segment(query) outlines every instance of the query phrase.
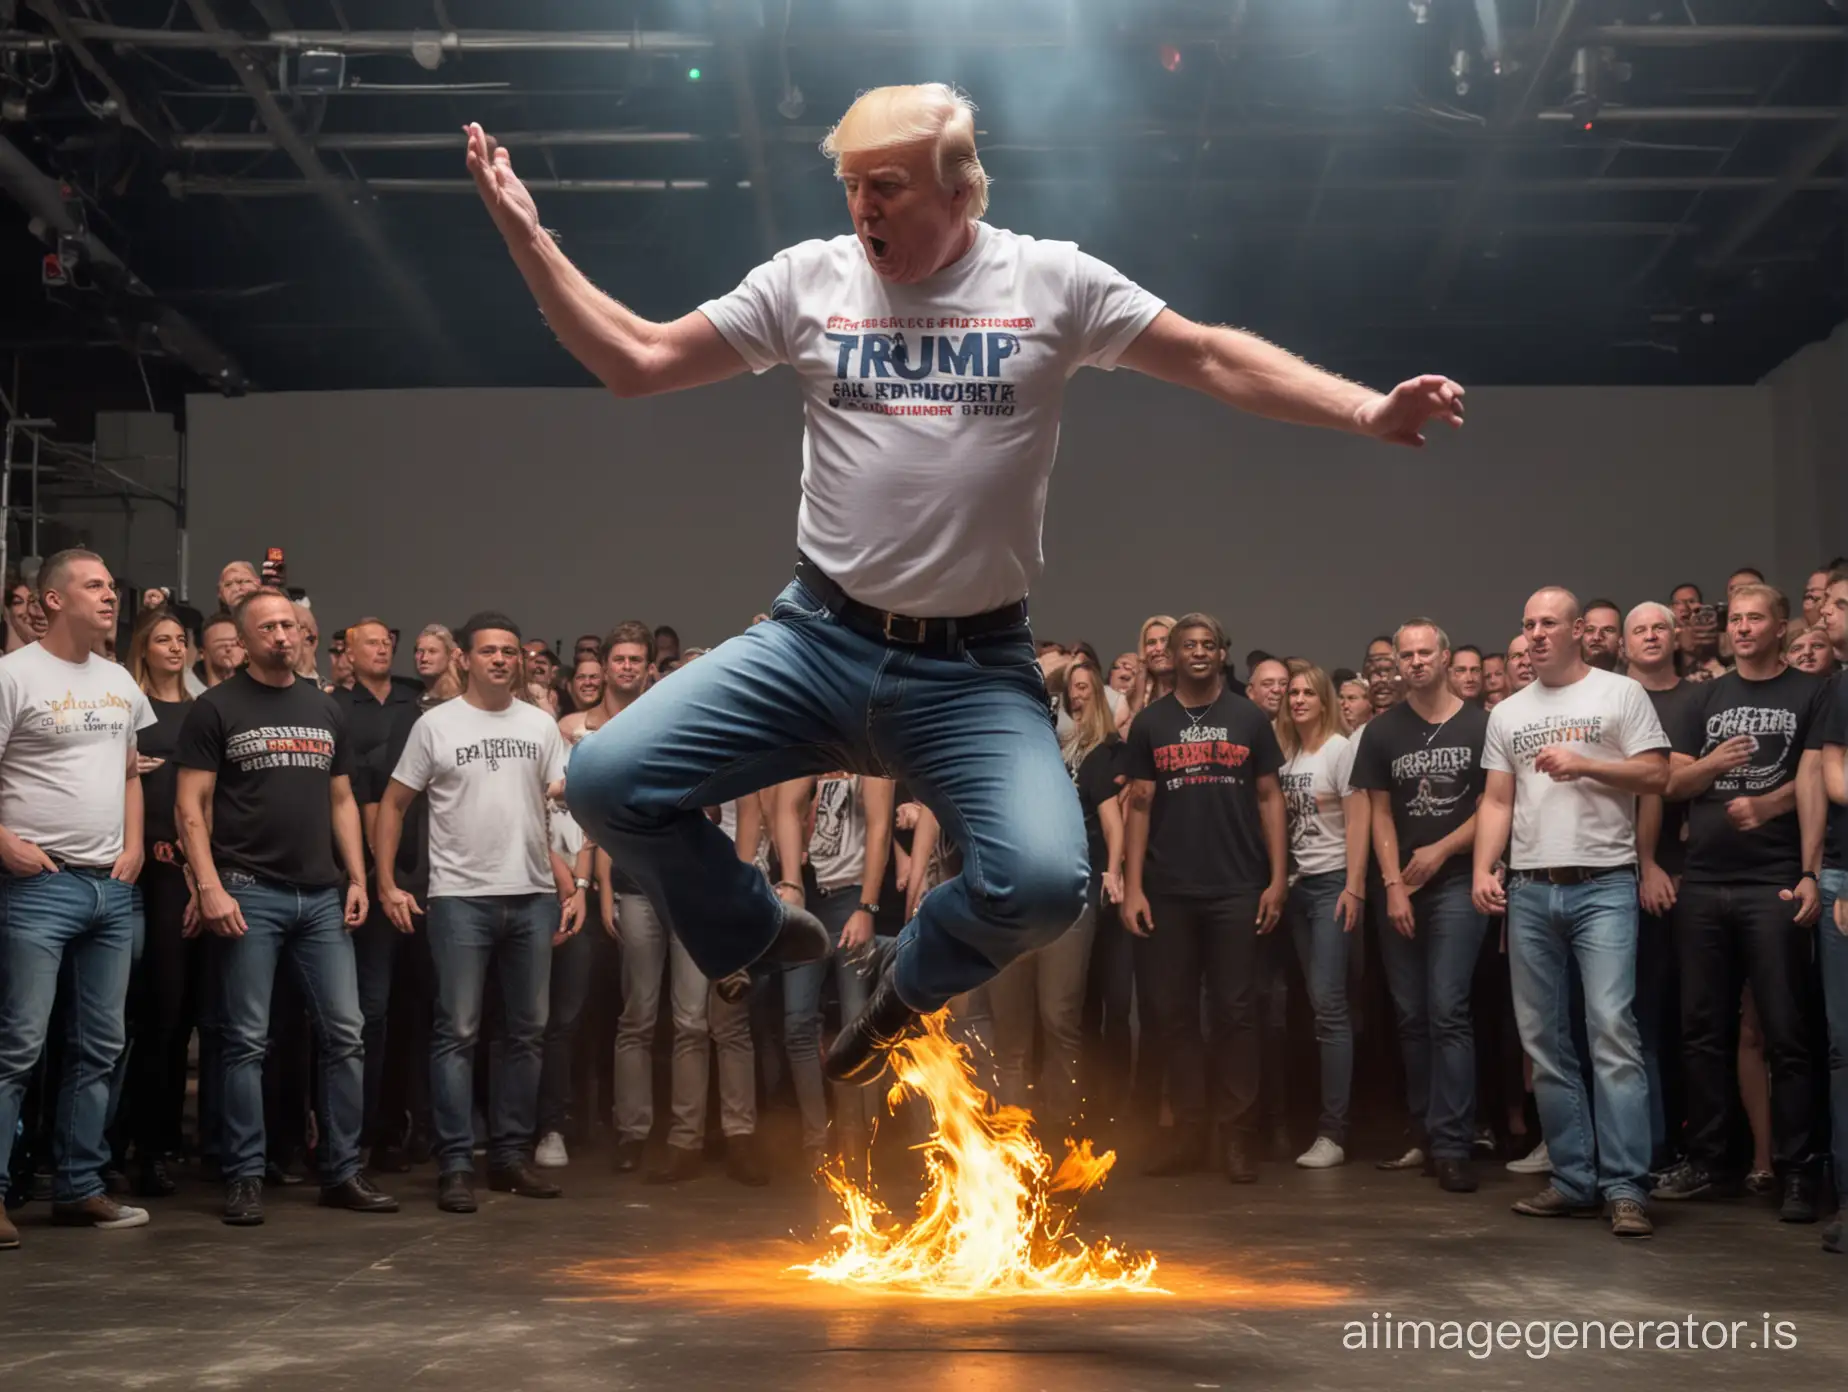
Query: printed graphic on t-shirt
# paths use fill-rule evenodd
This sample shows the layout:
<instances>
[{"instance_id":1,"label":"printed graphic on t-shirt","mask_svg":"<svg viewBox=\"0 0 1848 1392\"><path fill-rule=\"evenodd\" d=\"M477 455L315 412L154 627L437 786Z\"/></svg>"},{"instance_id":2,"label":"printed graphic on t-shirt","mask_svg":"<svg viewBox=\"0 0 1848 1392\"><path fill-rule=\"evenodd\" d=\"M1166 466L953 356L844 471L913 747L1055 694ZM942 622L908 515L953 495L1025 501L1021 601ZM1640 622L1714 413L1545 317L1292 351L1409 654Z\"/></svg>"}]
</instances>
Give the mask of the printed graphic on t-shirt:
<instances>
[{"instance_id":1,"label":"printed graphic on t-shirt","mask_svg":"<svg viewBox=\"0 0 1848 1392\"><path fill-rule=\"evenodd\" d=\"M1746 735L1753 743L1750 761L1741 767L1721 773L1712 784L1714 792L1751 795L1782 786L1794 764L1794 742L1800 726L1797 711L1776 707L1738 706L1712 713L1706 723L1706 739L1701 758L1732 738Z\"/></svg>"},{"instance_id":2,"label":"printed graphic on t-shirt","mask_svg":"<svg viewBox=\"0 0 1848 1392\"><path fill-rule=\"evenodd\" d=\"M1242 784L1248 780L1235 772L1243 769L1251 757L1249 746L1229 740L1227 726L1191 726L1181 731L1175 743L1155 746L1152 752L1157 773L1174 776L1162 778L1157 785L1170 791L1193 786Z\"/></svg>"},{"instance_id":3,"label":"printed graphic on t-shirt","mask_svg":"<svg viewBox=\"0 0 1848 1392\"><path fill-rule=\"evenodd\" d=\"M829 860L842 854L853 809L853 778L843 775L821 779L818 784L814 816L814 828L808 845L811 861Z\"/></svg>"},{"instance_id":4,"label":"printed graphic on t-shirt","mask_svg":"<svg viewBox=\"0 0 1848 1392\"><path fill-rule=\"evenodd\" d=\"M39 724L39 733L58 738L90 737L122 738L133 727L134 711L131 702L112 692L95 699L80 698L68 689L63 696L45 698Z\"/></svg>"},{"instance_id":5,"label":"printed graphic on t-shirt","mask_svg":"<svg viewBox=\"0 0 1848 1392\"><path fill-rule=\"evenodd\" d=\"M335 745L331 731L318 727L262 726L232 734L226 741L225 758L242 772L249 772L282 768L303 768L331 771Z\"/></svg>"},{"instance_id":6,"label":"printed graphic on t-shirt","mask_svg":"<svg viewBox=\"0 0 1848 1392\"><path fill-rule=\"evenodd\" d=\"M490 772L500 772L502 761L517 761L527 764L539 762L543 756L539 742L514 738L490 737L455 747L455 766L461 767L484 762Z\"/></svg>"},{"instance_id":7,"label":"printed graphic on t-shirt","mask_svg":"<svg viewBox=\"0 0 1848 1392\"><path fill-rule=\"evenodd\" d=\"M1016 383L1006 380L1023 348L1021 334L1035 328L1033 317L937 316L885 316L862 319L836 313L826 319L825 336L835 356L834 382L828 402L829 408L892 416L1012 416L1016 408Z\"/></svg>"},{"instance_id":8,"label":"printed graphic on t-shirt","mask_svg":"<svg viewBox=\"0 0 1848 1392\"><path fill-rule=\"evenodd\" d=\"M1603 741L1604 716L1600 714L1583 715L1549 714L1517 727L1510 737L1509 751L1515 758L1531 763L1540 750L1550 745L1577 743L1602 745Z\"/></svg>"},{"instance_id":9,"label":"printed graphic on t-shirt","mask_svg":"<svg viewBox=\"0 0 1848 1392\"><path fill-rule=\"evenodd\" d=\"M1471 792L1471 777L1476 761L1476 750L1467 745L1416 749L1392 760L1391 773L1394 781L1402 783L1417 779L1415 791L1405 806L1406 815L1413 817L1442 817L1450 815Z\"/></svg>"},{"instance_id":10,"label":"printed graphic on t-shirt","mask_svg":"<svg viewBox=\"0 0 1848 1392\"><path fill-rule=\"evenodd\" d=\"M1292 855L1316 845L1325 838L1317 816L1318 807L1313 788L1314 772L1291 772L1287 770L1279 773L1279 782L1284 794Z\"/></svg>"}]
</instances>

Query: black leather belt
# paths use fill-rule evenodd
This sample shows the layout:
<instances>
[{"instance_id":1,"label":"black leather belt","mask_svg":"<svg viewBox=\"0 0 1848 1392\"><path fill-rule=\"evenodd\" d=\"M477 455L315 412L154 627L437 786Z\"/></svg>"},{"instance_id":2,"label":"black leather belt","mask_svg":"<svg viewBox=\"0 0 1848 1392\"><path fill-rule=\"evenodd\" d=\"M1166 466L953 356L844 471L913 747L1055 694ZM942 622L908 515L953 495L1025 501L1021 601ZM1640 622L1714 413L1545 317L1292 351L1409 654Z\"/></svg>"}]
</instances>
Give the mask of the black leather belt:
<instances>
[{"instance_id":1,"label":"black leather belt","mask_svg":"<svg viewBox=\"0 0 1848 1392\"><path fill-rule=\"evenodd\" d=\"M809 558L798 553L795 577L827 607L843 624L876 641L911 647L929 647L953 651L970 639L1020 626L1029 619L1026 599L981 614L952 618L919 618L882 611L853 599Z\"/></svg>"},{"instance_id":2,"label":"black leather belt","mask_svg":"<svg viewBox=\"0 0 1848 1392\"><path fill-rule=\"evenodd\" d=\"M1577 885L1608 876L1636 870L1634 865L1600 867L1554 867L1514 871L1515 878L1525 881L1561 885Z\"/></svg>"}]
</instances>

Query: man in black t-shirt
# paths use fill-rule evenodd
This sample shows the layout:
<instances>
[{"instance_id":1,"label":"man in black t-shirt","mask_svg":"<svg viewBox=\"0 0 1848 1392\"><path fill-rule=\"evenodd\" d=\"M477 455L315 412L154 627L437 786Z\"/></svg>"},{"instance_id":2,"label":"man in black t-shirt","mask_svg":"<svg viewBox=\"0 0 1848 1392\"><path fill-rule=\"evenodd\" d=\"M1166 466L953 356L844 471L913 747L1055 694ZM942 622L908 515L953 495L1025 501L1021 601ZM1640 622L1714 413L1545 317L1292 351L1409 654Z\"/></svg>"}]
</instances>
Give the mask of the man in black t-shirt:
<instances>
[{"instance_id":1,"label":"man in black t-shirt","mask_svg":"<svg viewBox=\"0 0 1848 1392\"><path fill-rule=\"evenodd\" d=\"M1638 799L1637 826L1639 916L1634 1013L1642 1046L1649 1097L1652 1172L1665 1167L1669 1159L1669 1138L1680 1134L1679 1107L1671 1116L1669 1102L1680 1097L1680 1087L1668 1085L1680 1072L1679 1051L1665 1046L1676 1032L1670 1029L1680 1010L1672 995L1676 909L1686 856L1686 803L1646 794ZM1672 735L1687 720L1687 706L1701 699L1706 686L1685 681L1676 673L1677 627L1671 607L1649 600L1635 607L1624 621L1623 650L1628 674L1642 685L1665 732Z\"/></svg>"},{"instance_id":2,"label":"man in black t-shirt","mask_svg":"<svg viewBox=\"0 0 1848 1392\"><path fill-rule=\"evenodd\" d=\"M220 941L219 983L224 1055L222 1168L228 1185L223 1221L236 1227L261 1224L265 1151L262 1067L269 1041L271 996L278 962L287 957L311 1006L319 1050L323 1104L319 1166L322 1205L369 1212L397 1211L396 1201L381 1193L359 1171L363 1068L361 1022L353 950L347 934L367 912L359 813L351 791L346 722L330 697L294 673L298 636L294 606L284 594L261 590L240 601L235 617L249 666L195 700L179 736L177 812L182 846L198 887L191 911Z\"/></svg>"},{"instance_id":3,"label":"man in black t-shirt","mask_svg":"<svg viewBox=\"0 0 1848 1392\"><path fill-rule=\"evenodd\" d=\"M1781 592L1750 582L1732 590L1727 621L1737 669L1701 687L1675 730L1669 798L1691 801L1677 938L1682 982L1682 1051L1686 1071L1687 1159L1664 1176L1653 1194L1662 1199L1690 1199L1733 1177L1727 1149L1737 1085L1735 1063L1741 989L1749 980L1763 1031L1771 1076L1773 1157L1783 1188L1782 1219L1813 1223L1822 1139L1815 1102L1815 936L1806 931L1819 917L1822 798L1820 741L1814 738L1825 713L1823 680L1784 665L1781 653L1789 606Z\"/></svg>"},{"instance_id":4,"label":"man in black t-shirt","mask_svg":"<svg viewBox=\"0 0 1848 1392\"><path fill-rule=\"evenodd\" d=\"M1223 1170L1232 1183L1256 1180L1250 1145L1259 1100L1260 1048L1256 987L1258 937L1276 929L1287 892L1287 842L1284 803L1277 775L1283 759L1271 725L1249 699L1226 688L1223 673L1228 641L1217 621L1201 613L1183 617L1168 636L1176 673L1176 690L1139 713L1130 729L1125 767L1131 782L1122 919L1137 937L1136 979L1152 998L1176 1121L1174 1147L1149 1172L1169 1176L1201 1167L1207 1156L1205 1061L1200 1031L1200 994L1205 981L1212 1023L1217 1120L1221 1128Z\"/></svg>"},{"instance_id":5,"label":"man in black t-shirt","mask_svg":"<svg viewBox=\"0 0 1848 1392\"><path fill-rule=\"evenodd\" d=\"M1848 1174L1848 571L1833 571L1828 576L1819 616L1838 661L1845 666L1835 674L1821 740L1824 781L1828 802L1823 869L1821 874L1822 912L1817 927L1829 1038L1830 1104L1834 1169L1839 1190ZM1839 1213L1823 1232L1825 1250L1842 1251L1842 1219Z\"/></svg>"},{"instance_id":6,"label":"man in black t-shirt","mask_svg":"<svg viewBox=\"0 0 1848 1392\"><path fill-rule=\"evenodd\" d=\"M1360 735L1350 783L1369 792L1373 846L1386 893L1385 922L1376 921L1383 964L1395 1009L1406 1078L1408 1108L1417 1139L1406 1153L1381 1168L1418 1168L1429 1156L1441 1187L1453 1192L1472 1192L1477 1186L1470 1164L1477 1087L1470 991L1487 919L1471 903L1471 864L1476 808L1486 780L1481 760L1489 713L1456 697L1447 684L1451 645L1443 630L1429 619L1413 619L1393 637L1407 699L1374 717Z\"/></svg>"}]
</instances>

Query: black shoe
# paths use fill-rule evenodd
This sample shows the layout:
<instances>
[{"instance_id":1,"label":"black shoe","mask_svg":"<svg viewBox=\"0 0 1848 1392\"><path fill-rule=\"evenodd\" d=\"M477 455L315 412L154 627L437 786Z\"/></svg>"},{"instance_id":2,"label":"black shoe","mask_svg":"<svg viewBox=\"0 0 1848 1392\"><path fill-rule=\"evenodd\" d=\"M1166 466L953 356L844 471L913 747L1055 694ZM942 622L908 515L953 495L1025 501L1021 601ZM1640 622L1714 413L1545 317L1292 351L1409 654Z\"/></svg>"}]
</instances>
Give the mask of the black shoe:
<instances>
[{"instance_id":1,"label":"black shoe","mask_svg":"<svg viewBox=\"0 0 1848 1392\"><path fill-rule=\"evenodd\" d=\"M733 1181L748 1187L761 1187L769 1184L769 1177L762 1162L754 1133L726 1137L726 1173Z\"/></svg>"},{"instance_id":2,"label":"black shoe","mask_svg":"<svg viewBox=\"0 0 1848 1392\"><path fill-rule=\"evenodd\" d=\"M1238 1140L1226 1142L1222 1154L1222 1170L1228 1182L1236 1184L1254 1183L1258 1178L1258 1170L1245 1148Z\"/></svg>"},{"instance_id":3,"label":"black shoe","mask_svg":"<svg viewBox=\"0 0 1848 1392\"><path fill-rule=\"evenodd\" d=\"M320 1206L369 1213L393 1213L399 1210L398 1201L375 1188L364 1174L356 1174L343 1183L322 1188L319 1197Z\"/></svg>"},{"instance_id":4,"label":"black shoe","mask_svg":"<svg viewBox=\"0 0 1848 1392\"><path fill-rule=\"evenodd\" d=\"M302 1175L286 1168L278 1162L272 1161L267 1163L265 1168L264 1183L276 1187L294 1187L302 1185L305 1181Z\"/></svg>"},{"instance_id":5,"label":"black shoe","mask_svg":"<svg viewBox=\"0 0 1848 1392\"><path fill-rule=\"evenodd\" d=\"M1662 1176L1651 1192L1651 1197L1667 1201L1690 1200L1708 1192L1714 1187L1714 1177L1707 1168L1692 1161L1683 1161Z\"/></svg>"},{"instance_id":6,"label":"black shoe","mask_svg":"<svg viewBox=\"0 0 1848 1392\"><path fill-rule=\"evenodd\" d=\"M142 1160L140 1167L136 1192L142 1197L169 1197L176 1193L179 1186L169 1173L163 1157L156 1156Z\"/></svg>"},{"instance_id":7,"label":"black shoe","mask_svg":"<svg viewBox=\"0 0 1848 1392\"><path fill-rule=\"evenodd\" d=\"M872 969L874 983L865 1006L833 1039L825 1059L824 1072L830 1080L857 1084L870 1083L884 1071L889 1051L897 1044L922 1032L922 1017L898 996L894 982L897 949L893 939L874 939Z\"/></svg>"},{"instance_id":8,"label":"black shoe","mask_svg":"<svg viewBox=\"0 0 1848 1392\"><path fill-rule=\"evenodd\" d=\"M1448 1193L1469 1193L1477 1191L1478 1183L1472 1164L1466 1160L1440 1158L1435 1162L1436 1176L1439 1186Z\"/></svg>"},{"instance_id":9,"label":"black shoe","mask_svg":"<svg viewBox=\"0 0 1848 1392\"><path fill-rule=\"evenodd\" d=\"M1780 1222L1806 1224L1817 1222L1816 1181L1805 1172L1793 1169L1785 1175L1783 1186L1783 1198L1779 1214Z\"/></svg>"},{"instance_id":10,"label":"black shoe","mask_svg":"<svg viewBox=\"0 0 1848 1392\"><path fill-rule=\"evenodd\" d=\"M469 1171L453 1171L442 1175L439 1180L437 1199L437 1207L443 1212L459 1214L471 1214L477 1212L478 1206L471 1185L471 1175Z\"/></svg>"},{"instance_id":11,"label":"black shoe","mask_svg":"<svg viewBox=\"0 0 1848 1392\"><path fill-rule=\"evenodd\" d=\"M376 1172L401 1174L410 1172L414 1165L404 1149L391 1145L375 1148L370 1159L369 1168Z\"/></svg>"},{"instance_id":12,"label":"black shoe","mask_svg":"<svg viewBox=\"0 0 1848 1392\"><path fill-rule=\"evenodd\" d=\"M264 1215L261 1180L253 1176L228 1180L222 1220L228 1226L256 1226L264 1223Z\"/></svg>"},{"instance_id":13,"label":"black shoe","mask_svg":"<svg viewBox=\"0 0 1848 1392\"><path fill-rule=\"evenodd\" d=\"M489 1172L489 1186L492 1191L539 1199L557 1199L562 1193L560 1187L545 1179L523 1162L515 1165L491 1168Z\"/></svg>"},{"instance_id":14,"label":"black shoe","mask_svg":"<svg viewBox=\"0 0 1848 1392\"><path fill-rule=\"evenodd\" d=\"M1826 1252L1838 1254L1844 1252L1843 1220L1839 1216L1825 1226L1822 1235L1822 1249Z\"/></svg>"},{"instance_id":15,"label":"black shoe","mask_svg":"<svg viewBox=\"0 0 1848 1392\"><path fill-rule=\"evenodd\" d=\"M645 1177L645 1182L651 1184L670 1184L699 1177L703 1168L703 1155L698 1149L670 1146L660 1164L649 1170Z\"/></svg>"},{"instance_id":16,"label":"black shoe","mask_svg":"<svg viewBox=\"0 0 1848 1392\"><path fill-rule=\"evenodd\" d=\"M1196 1172L1206 1167L1208 1156L1207 1138L1204 1132L1188 1128L1178 1129L1168 1149L1153 1163L1144 1169L1144 1174L1153 1177L1175 1177Z\"/></svg>"},{"instance_id":17,"label":"black shoe","mask_svg":"<svg viewBox=\"0 0 1848 1392\"><path fill-rule=\"evenodd\" d=\"M618 1143L614 1155L612 1167L615 1173L622 1174L632 1173L639 1169L644 1155L645 1142L641 1140L623 1140Z\"/></svg>"}]
</instances>

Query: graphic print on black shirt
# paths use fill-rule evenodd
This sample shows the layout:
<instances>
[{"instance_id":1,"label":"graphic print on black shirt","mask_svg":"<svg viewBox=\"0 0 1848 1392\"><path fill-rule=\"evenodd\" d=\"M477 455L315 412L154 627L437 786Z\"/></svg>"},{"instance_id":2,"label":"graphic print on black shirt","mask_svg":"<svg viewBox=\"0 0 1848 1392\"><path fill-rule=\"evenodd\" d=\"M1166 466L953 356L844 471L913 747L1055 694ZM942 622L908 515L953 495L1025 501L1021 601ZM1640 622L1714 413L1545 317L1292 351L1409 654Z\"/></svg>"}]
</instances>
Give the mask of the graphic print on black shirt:
<instances>
[{"instance_id":1,"label":"graphic print on black shirt","mask_svg":"<svg viewBox=\"0 0 1848 1392\"><path fill-rule=\"evenodd\" d=\"M330 796L332 778L351 774L344 716L333 700L311 682L300 680L285 688L269 687L242 671L194 700L181 731L176 762L182 767L215 772L211 847L218 872L238 871L301 888L335 887L345 880L335 861Z\"/></svg>"},{"instance_id":2,"label":"graphic print on black shirt","mask_svg":"<svg viewBox=\"0 0 1848 1392\"><path fill-rule=\"evenodd\" d=\"M1420 848L1441 841L1473 817L1487 778L1480 762L1490 716L1481 708L1465 703L1446 721L1434 724L1423 720L1407 701L1374 717L1362 730L1352 773L1353 788L1389 792L1402 865ZM1426 885L1435 885L1470 872L1471 856L1460 854L1449 857Z\"/></svg>"},{"instance_id":3,"label":"graphic print on black shirt","mask_svg":"<svg viewBox=\"0 0 1848 1392\"><path fill-rule=\"evenodd\" d=\"M1084 817L1090 867L1093 875L1100 875L1109 869L1107 844L1103 832L1098 809L1102 803L1115 797L1120 790L1119 778L1122 774L1122 761L1126 746L1113 732L1105 741L1092 749L1071 771Z\"/></svg>"},{"instance_id":4,"label":"graphic print on black shirt","mask_svg":"<svg viewBox=\"0 0 1848 1392\"><path fill-rule=\"evenodd\" d=\"M1735 736L1748 736L1755 746L1747 764L1721 773L1707 790L1690 801L1685 878L1692 883L1793 885L1801 869L1801 832L1795 809L1747 832L1734 827L1725 809L1734 798L1763 796L1794 780L1800 758L1824 716L1827 690L1825 680L1789 667L1774 677L1754 682L1732 671L1700 688L1700 697L1684 709L1679 727L1671 733L1676 752L1699 760Z\"/></svg>"},{"instance_id":5,"label":"graphic print on black shirt","mask_svg":"<svg viewBox=\"0 0 1848 1392\"><path fill-rule=\"evenodd\" d=\"M1283 762L1273 729L1258 707L1242 694L1227 690L1207 709L1188 711L1173 694L1154 703L1134 718L1128 742L1127 771L1130 778L1155 783L1142 885L1149 894L1185 897L1220 897L1264 891L1271 879L1271 868L1258 808L1256 779L1277 773Z\"/></svg>"}]
</instances>

